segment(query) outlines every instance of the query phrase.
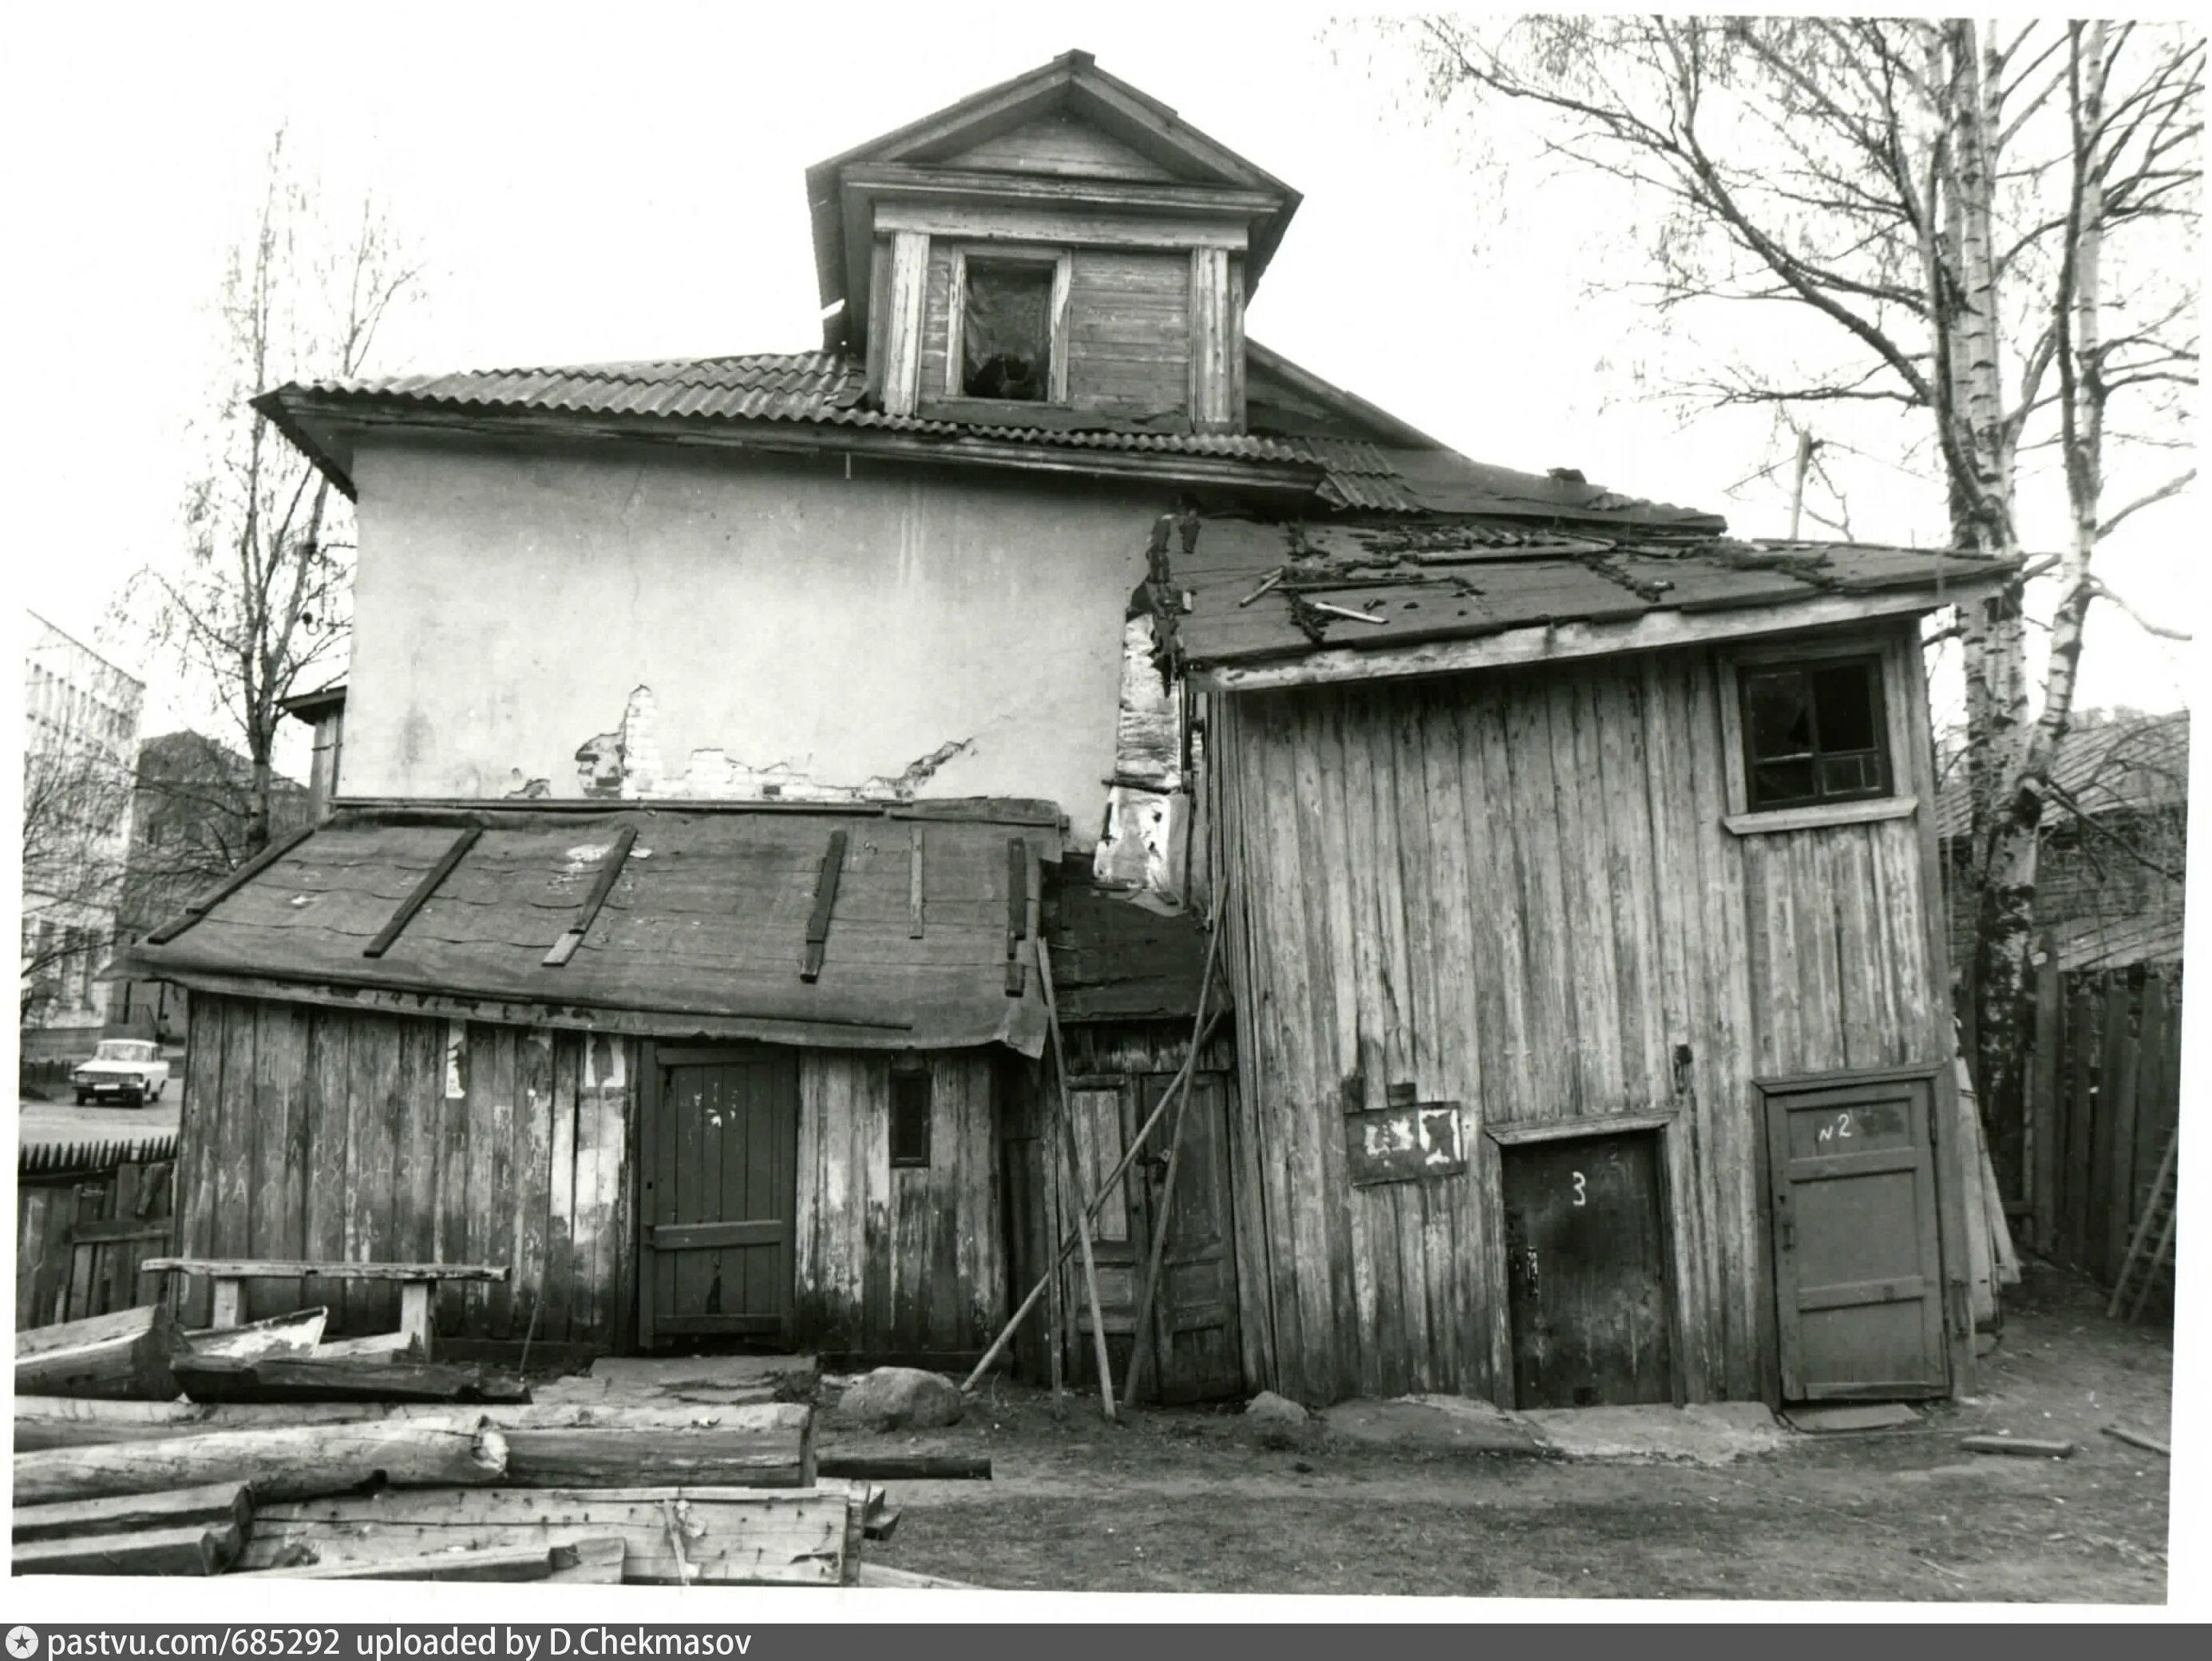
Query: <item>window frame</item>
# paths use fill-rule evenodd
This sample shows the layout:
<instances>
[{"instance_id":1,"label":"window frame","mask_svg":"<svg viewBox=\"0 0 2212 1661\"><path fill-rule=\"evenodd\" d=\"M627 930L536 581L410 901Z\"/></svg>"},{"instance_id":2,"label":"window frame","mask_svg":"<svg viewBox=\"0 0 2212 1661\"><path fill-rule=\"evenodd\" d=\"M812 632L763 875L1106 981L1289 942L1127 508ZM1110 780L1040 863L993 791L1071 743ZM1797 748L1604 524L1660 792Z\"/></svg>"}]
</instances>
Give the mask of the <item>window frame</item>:
<instances>
[{"instance_id":1,"label":"window frame","mask_svg":"<svg viewBox=\"0 0 2212 1661\"><path fill-rule=\"evenodd\" d=\"M1909 669L1899 635L1860 632L1824 639L1780 640L1729 649L1718 655L1720 706L1729 811L1723 816L1724 827L1738 835L1869 822L1911 815L1918 808L1917 797L1902 787L1912 774L1906 713L1912 706L1903 677ZM1795 806L1753 809L1750 804L1748 738L1743 702L1745 676L1748 672L1850 658L1873 658L1884 752L1882 757L1886 788L1881 793Z\"/></svg>"},{"instance_id":2,"label":"window frame","mask_svg":"<svg viewBox=\"0 0 2212 1661\"><path fill-rule=\"evenodd\" d=\"M933 1077L927 1062L918 1058L899 1058L890 1064L887 1092L886 1150L891 1169L927 1169L932 1164L933 1106ZM918 1088L920 1098L920 1151L901 1151L899 1132L902 1086L910 1092Z\"/></svg>"},{"instance_id":3,"label":"window frame","mask_svg":"<svg viewBox=\"0 0 2212 1661\"><path fill-rule=\"evenodd\" d=\"M945 370L943 387L922 392L925 404L942 400L979 410L1014 412L1027 409L1063 409L1071 407L1069 390L1069 301L1072 277L1072 251L1066 248L1021 243L973 242L950 245L946 315ZM984 264L1047 267L1052 273L1048 318L1048 398L1036 400L979 398L964 390L964 319L968 265L972 258Z\"/></svg>"}]
</instances>

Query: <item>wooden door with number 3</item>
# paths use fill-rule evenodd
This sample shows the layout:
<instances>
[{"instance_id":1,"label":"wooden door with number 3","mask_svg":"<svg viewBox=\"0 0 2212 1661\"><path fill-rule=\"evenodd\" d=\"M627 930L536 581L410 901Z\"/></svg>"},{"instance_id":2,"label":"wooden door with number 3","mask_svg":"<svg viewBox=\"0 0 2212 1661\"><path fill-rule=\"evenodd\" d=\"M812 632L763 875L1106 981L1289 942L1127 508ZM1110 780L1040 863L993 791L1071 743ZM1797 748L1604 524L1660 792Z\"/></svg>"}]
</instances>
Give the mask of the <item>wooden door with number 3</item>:
<instances>
[{"instance_id":1,"label":"wooden door with number 3","mask_svg":"<svg viewBox=\"0 0 2212 1661\"><path fill-rule=\"evenodd\" d=\"M1521 1409L1668 1402L1672 1399L1671 1318L1666 1282L1667 1246L1660 1193L1657 1137L1647 1131L1528 1143L1501 1149L1508 1303L1511 1325L1516 1406Z\"/></svg>"}]
</instances>

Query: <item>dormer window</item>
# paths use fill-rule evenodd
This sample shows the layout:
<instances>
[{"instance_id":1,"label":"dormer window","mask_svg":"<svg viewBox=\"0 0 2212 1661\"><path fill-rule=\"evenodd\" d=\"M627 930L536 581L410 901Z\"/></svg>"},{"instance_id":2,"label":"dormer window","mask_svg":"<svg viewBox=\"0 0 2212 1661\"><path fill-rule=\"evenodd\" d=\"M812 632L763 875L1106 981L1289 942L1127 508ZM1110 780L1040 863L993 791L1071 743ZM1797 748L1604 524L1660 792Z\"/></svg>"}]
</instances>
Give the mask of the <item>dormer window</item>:
<instances>
[{"instance_id":1,"label":"dormer window","mask_svg":"<svg viewBox=\"0 0 2212 1661\"><path fill-rule=\"evenodd\" d=\"M1065 250L981 246L951 250L945 397L995 402L1064 405L1067 401L1067 325L1070 260Z\"/></svg>"}]
</instances>

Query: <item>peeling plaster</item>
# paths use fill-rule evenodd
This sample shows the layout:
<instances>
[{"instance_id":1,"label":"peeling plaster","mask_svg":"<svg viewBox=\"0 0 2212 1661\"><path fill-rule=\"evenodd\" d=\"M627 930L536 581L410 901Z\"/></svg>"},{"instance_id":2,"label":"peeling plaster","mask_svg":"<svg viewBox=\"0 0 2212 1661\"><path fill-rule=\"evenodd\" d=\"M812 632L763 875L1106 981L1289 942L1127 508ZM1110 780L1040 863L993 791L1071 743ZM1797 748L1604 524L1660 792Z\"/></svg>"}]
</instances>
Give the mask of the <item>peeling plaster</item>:
<instances>
[{"instance_id":1,"label":"peeling plaster","mask_svg":"<svg viewBox=\"0 0 2212 1661\"><path fill-rule=\"evenodd\" d=\"M693 749L679 775L665 773L659 740L657 704L650 688L641 684L631 694L619 727L587 740L575 753L579 790L587 797L614 800L781 800L818 803L909 801L943 767L957 756L975 751L975 737L947 741L894 775L874 775L855 785L819 781L783 761L760 767L732 757L720 746Z\"/></svg>"}]
</instances>

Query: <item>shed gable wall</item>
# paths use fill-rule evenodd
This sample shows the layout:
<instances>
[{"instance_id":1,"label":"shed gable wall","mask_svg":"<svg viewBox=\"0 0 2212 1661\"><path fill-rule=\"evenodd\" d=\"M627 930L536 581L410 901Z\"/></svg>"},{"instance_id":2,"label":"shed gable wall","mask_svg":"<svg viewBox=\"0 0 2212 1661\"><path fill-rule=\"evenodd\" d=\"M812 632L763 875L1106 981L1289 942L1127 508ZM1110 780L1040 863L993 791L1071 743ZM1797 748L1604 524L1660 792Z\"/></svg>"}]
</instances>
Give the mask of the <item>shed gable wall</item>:
<instances>
[{"instance_id":1,"label":"shed gable wall","mask_svg":"<svg viewBox=\"0 0 2212 1661\"><path fill-rule=\"evenodd\" d=\"M1773 1337L1756 1076L1948 1060L1922 816L1740 837L1727 831L1718 671L1702 648L1538 670L1243 694L1222 700L1217 743L1245 1072L1235 1147L1247 1375L1307 1399L1444 1390L1510 1401L1511 1375L1497 1148L1489 1135L1561 1122L1664 1118L1678 1391L1690 1400L1756 1398L1771 1387ZM1459 1103L1465 1173L1354 1186L1347 1169L1346 1115L1411 1100ZM1923 781L1929 763L1916 753L1899 769Z\"/></svg>"}]
</instances>

